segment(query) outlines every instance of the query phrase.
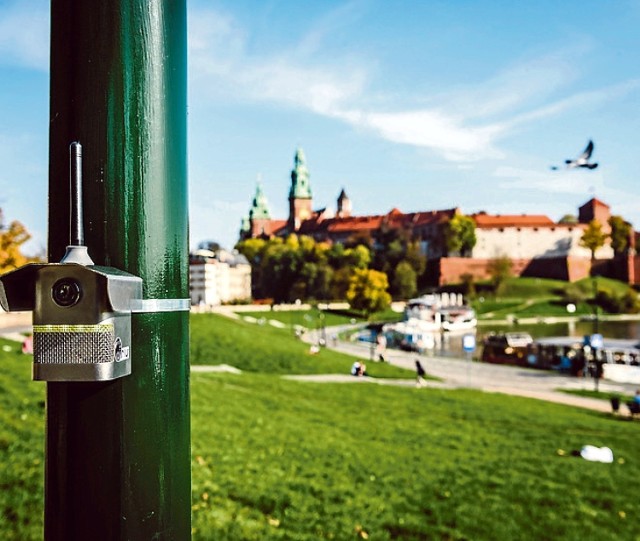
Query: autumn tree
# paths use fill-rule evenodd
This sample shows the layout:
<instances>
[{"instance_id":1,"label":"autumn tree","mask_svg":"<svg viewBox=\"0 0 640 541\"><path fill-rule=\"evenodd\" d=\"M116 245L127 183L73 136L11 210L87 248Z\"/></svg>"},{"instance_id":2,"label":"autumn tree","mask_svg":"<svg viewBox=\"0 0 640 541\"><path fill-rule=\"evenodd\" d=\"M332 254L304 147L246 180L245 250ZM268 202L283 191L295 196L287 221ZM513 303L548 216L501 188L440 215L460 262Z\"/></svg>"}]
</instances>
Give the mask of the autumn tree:
<instances>
[{"instance_id":1,"label":"autumn tree","mask_svg":"<svg viewBox=\"0 0 640 541\"><path fill-rule=\"evenodd\" d=\"M603 231L602 226L597 220L592 220L587 226L579 242L580 246L589 249L591 253L591 257L592 261L595 260L595 254L598 249L604 246L607 236Z\"/></svg>"},{"instance_id":2,"label":"autumn tree","mask_svg":"<svg viewBox=\"0 0 640 541\"><path fill-rule=\"evenodd\" d=\"M21 253L21 248L24 243L28 241L31 237L24 225L17 221L13 221L8 226L4 226L2 219L2 215L0 210L0 274L17 268L25 264L31 260Z\"/></svg>"},{"instance_id":3,"label":"autumn tree","mask_svg":"<svg viewBox=\"0 0 640 541\"><path fill-rule=\"evenodd\" d=\"M371 313L383 310L388 307L391 301L391 297L387 291L389 285L386 273L369 269L355 269L351 277L348 290L346 294L346 299L354 309L364 312L367 319Z\"/></svg>"},{"instance_id":4,"label":"autumn tree","mask_svg":"<svg viewBox=\"0 0 640 541\"><path fill-rule=\"evenodd\" d=\"M632 227L630 223L625 221L621 216L613 215L608 219L608 223L611 229L610 235L611 245L615 255L624 254L629 247L630 241L630 237L632 233Z\"/></svg>"}]
</instances>

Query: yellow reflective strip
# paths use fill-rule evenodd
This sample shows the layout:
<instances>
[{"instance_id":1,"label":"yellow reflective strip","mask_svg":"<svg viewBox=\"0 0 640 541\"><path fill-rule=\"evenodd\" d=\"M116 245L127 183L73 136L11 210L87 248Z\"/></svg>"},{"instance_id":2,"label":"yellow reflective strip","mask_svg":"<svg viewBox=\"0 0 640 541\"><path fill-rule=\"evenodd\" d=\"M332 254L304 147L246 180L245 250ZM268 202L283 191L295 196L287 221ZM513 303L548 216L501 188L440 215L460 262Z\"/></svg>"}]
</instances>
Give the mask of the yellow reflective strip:
<instances>
[{"instance_id":1,"label":"yellow reflective strip","mask_svg":"<svg viewBox=\"0 0 640 541\"><path fill-rule=\"evenodd\" d=\"M108 333L113 332L114 328L113 324L100 324L98 325L34 325L33 328L34 333L60 333L64 332L77 333Z\"/></svg>"}]
</instances>

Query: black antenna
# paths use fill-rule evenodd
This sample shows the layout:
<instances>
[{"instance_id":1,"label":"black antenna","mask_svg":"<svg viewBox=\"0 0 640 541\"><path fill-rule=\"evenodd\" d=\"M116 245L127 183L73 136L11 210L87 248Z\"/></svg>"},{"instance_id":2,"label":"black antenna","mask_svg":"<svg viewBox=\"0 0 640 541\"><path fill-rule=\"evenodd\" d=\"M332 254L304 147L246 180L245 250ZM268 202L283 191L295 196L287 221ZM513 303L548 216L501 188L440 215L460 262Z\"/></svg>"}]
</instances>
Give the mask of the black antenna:
<instances>
[{"instance_id":1,"label":"black antenna","mask_svg":"<svg viewBox=\"0 0 640 541\"><path fill-rule=\"evenodd\" d=\"M82 194L82 145L77 141L71 143L69 147L70 191L70 243L60 263L75 263L83 265L93 265L94 263L88 254L87 248L84 245L83 215Z\"/></svg>"}]
</instances>

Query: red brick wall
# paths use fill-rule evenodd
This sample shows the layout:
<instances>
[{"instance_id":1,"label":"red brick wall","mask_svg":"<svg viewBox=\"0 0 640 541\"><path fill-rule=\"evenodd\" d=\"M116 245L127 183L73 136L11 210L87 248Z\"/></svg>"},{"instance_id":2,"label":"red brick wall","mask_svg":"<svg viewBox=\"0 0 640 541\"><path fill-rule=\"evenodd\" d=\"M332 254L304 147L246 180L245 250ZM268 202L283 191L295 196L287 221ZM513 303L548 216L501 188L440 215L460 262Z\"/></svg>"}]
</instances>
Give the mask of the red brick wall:
<instances>
[{"instance_id":1,"label":"red brick wall","mask_svg":"<svg viewBox=\"0 0 640 541\"><path fill-rule=\"evenodd\" d=\"M640 285L640 255L635 255L637 256L633 256L633 284Z\"/></svg>"},{"instance_id":2,"label":"red brick wall","mask_svg":"<svg viewBox=\"0 0 640 541\"><path fill-rule=\"evenodd\" d=\"M512 274L516 276L527 276L575 281L589 276L591 265L590 260L579 258L546 258L542 259L519 259L513 260ZM442 285L460 282L463 274L471 274L476 280L490 278L487 269L488 259L480 259L453 257L439 259L438 268L433 270L438 273L437 284ZM636 265L640 266L640 260Z\"/></svg>"}]
</instances>

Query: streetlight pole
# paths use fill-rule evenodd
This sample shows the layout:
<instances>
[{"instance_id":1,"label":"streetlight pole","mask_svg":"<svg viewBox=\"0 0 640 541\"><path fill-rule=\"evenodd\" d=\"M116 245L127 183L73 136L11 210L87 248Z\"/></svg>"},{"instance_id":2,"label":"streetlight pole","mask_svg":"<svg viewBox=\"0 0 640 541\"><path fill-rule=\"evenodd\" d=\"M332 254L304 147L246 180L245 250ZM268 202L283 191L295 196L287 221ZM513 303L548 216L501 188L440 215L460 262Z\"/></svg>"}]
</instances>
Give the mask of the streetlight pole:
<instances>
[{"instance_id":1,"label":"streetlight pole","mask_svg":"<svg viewBox=\"0 0 640 541\"><path fill-rule=\"evenodd\" d=\"M51 0L51 54L49 182L49 261L60 261L69 239L69 143L79 141L83 146L85 210L85 240L95 264L115 267L143 278L143 299L132 307L132 374L116 381L96 383L49 382L47 386L45 490L45 541L160 539L182 541L191 538L188 325L189 314L186 167L186 0Z\"/></svg>"}]
</instances>

